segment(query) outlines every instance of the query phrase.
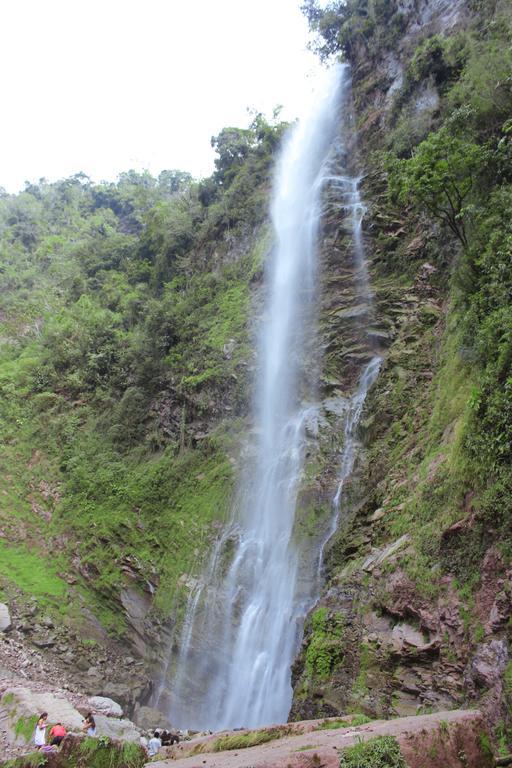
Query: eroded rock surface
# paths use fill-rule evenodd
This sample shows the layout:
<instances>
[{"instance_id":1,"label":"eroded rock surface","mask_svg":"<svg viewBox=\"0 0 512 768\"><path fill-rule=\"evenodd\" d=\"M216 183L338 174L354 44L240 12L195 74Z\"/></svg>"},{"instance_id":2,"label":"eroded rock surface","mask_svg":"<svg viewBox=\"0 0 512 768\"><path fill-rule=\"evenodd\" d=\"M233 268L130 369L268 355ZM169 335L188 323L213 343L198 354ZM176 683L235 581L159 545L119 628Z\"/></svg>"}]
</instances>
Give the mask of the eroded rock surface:
<instances>
[{"instance_id":1,"label":"eroded rock surface","mask_svg":"<svg viewBox=\"0 0 512 768\"><path fill-rule=\"evenodd\" d=\"M325 728L326 722L317 720L293 724L293 733L254 747L233 749L229 751L215 752L215 742L220 734L165 749L168 759L161 759L147 764L154 768L191 768L200 764L209 768L239 768L250 765L254 768L317 768L321 765L327 768L339 768L339 750L359 742L386 735L396 736L408 768L491 768L494 762L490 753L482 746L486 730L480 712L451 711L430 715L375 722L356 727L335 727L336 721L332 722L330 728ZM239 731L228 734L234 736L244 733Z\"/></svg>"}]
</instances>

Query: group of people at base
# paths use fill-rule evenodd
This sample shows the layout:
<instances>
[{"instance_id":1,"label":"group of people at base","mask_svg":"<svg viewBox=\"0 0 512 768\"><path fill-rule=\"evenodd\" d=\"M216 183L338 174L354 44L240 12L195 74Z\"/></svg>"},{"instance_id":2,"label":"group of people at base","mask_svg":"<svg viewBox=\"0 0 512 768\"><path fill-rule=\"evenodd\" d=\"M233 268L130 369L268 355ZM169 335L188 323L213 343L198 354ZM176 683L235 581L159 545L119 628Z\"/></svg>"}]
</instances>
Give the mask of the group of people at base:
<instances>
[{"instance_id":1,"label":"group of people at base","mask_svg":"<svg viewBox=\"0 0 512 768\"><path fill-rule=\"evenodd\" d=\"M66 735L67 731L63 724L60 721L53 725L49 731L47 740L47 732L48 725L47 720L48 716L48 712L43 712L38 719L35 729L34 736L34 743L37 749L41 751L56 751ZM82 731L89 736L96 736L96 726L93 713L89 711L82 723Z\"/></svg>"},{"instance_id":2,"label":"group of people at base","mask_svg":"<svg viewBox=\"0 0 512 768\"><path fill-rule=\"evenodd\" d=\"M156 729L148 741L145 737L141 737L141 744L147 751L149 756L152 757L157 754L162 746L167 746L179 742L179 738L177 735L165 730L160 730Z\"/></svg>"}]
</instances>

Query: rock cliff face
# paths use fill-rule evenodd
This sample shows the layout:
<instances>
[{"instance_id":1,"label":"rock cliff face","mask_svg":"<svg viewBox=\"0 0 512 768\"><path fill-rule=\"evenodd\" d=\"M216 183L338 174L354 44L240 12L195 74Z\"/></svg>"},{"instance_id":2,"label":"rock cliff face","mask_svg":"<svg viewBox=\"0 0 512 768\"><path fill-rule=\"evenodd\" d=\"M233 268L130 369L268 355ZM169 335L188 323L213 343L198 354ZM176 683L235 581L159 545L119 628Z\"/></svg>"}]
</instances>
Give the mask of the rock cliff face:
<instances>
[{"instance_id":1,"label":"rock cliff face","mask_svg":"<svg viewBox=\"0 0 512 768\"><path fill-rule=\"evenodd\" d=\"M427 46L440 39L455 40L482 21L475 3L428 1L390 3L386 27L364 34L360 27L371 19L371 3L365 4L366 14L351 16L338 33L352 66L354 103L358 133L358 164L363 175L362 195L368 210L364 218L365 246L374 297L375 331L383 359L380 375L366 402L360 431L364 446L346 495L342 518L325 556L325 591L307 623L302 648L293 669L294 697L291 719L334 715L346 711L362 711L374 716L401 716L477 702L501 733L506 730L510 692L509 643L512 589L508 556L484 527L474 504L477 483L459 473L460 446L471 376L461 356L449 277L459 248L424 211L420 216L390 200L384 156L390 147L403 157L439 123L443 87L433 71L416 81L411 71ZM345 290L346 253L335 215L327 219L323 251L325 268L323 325L326 372L322 383L324 397L331 397L350 381L350 362L359 350L345 323L351 292ZM336 464L332 457L341 446L335 442L328 469L316 479L325 503L334 495ZM342 37L348 24L353 32Z\"/></svg>"}]
</instances>

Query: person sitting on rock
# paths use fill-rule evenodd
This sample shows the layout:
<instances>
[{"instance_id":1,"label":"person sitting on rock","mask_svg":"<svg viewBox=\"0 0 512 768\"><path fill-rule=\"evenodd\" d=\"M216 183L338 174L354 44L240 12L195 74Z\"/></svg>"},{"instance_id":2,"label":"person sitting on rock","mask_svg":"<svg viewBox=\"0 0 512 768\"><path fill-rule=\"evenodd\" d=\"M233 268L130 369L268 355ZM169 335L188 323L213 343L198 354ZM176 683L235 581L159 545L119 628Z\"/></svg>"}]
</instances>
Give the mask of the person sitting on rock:
<instances>
[{"instance_id":1,"label":"person sitting on rock","mask_svg":"<svg viewBox=\"0 0 512 768\"><path fill-rule=\"evenodd\" d=\"M45 745L46 741L46 736L47 720L48 714L44 711L40 716L38 720L35 728L34 737L34 742L37 748Z\"/></svg>"},{"instance_id":2,"label":"person sitting on rock","mask_svg":"<svg viewBox=\"0 0 512 768\"><path fill-rule=\"evenodd\" d=\"M59 746L67 732L65 727L59 722L51 728L49 735L50 741L50 745Z\"/></svg>"},{"instance_id":3,"label":"person sitting on rock","mask_svg":"<svg viewBox=\"0 0 512 768\"><path fill-rule=\"evenodd\" d=\"M179 737L178 735L167 730L164 730L161 735L162 746L166 746L171 745L171 746L175 743L179 743Z\"/></svg>"},{"instance_id":4,"label":"person sitting on rock","mask_svg":"<svg viewBox=\"0 0 512 768\"><path fill-rule=\"evenodd\" d=\"M159 731L155 730L153 736L149 741L148 748L148 753L150 757L155 756L158 752L162 746L162 742L159 735Z\"/></svg>"},{"instance_id":5,"label":"person sitting on rock","mask_svg":"<svg viewBox=\"0 0 512 768\"><path fill-rule=\"evenodd\" d=\"M96 735L96 725L94 717L91 711L86 716L83 722L82 729L88 736L93 737Z\"/></svg>"},{"instance_id":6,"label":"person sitting on rock","mask_svg":"<svg viewBox=\"0 0 512 768\"><path fill-rule=\"evenodd\" d=\"M166 746L170 744L170 737L171 735L168 730L164 729L160 734L160 738L161 740L162 746Z\"/></svg>"}]
</instances>

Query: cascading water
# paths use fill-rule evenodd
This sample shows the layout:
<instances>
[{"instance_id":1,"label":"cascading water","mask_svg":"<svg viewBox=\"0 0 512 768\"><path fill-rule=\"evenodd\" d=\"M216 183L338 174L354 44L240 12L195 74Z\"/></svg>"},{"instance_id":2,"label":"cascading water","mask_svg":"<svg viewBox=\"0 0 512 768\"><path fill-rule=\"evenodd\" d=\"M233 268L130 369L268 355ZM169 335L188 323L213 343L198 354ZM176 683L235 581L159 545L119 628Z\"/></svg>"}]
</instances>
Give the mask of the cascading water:
<instances>
[{"instance_id":1,"label":"cascading water","mask_svg":"<svg viewBox=\"0 0 512 768\"><path fill-rule=\"evenodd\" d=\"M358 321L359 328L365 338L368 354L375 346L371 336L371 325L373 318L373 300L365 258L362 234L362 221L365 211L359 191L361 177L344 175L332 175L329 179L331 186L338 191L338 206L345 215L352 241L352 251L354 266L354 296L357 304L353 314ZM331 523L321 544L318 565L319 572L321 571L326 546L338 528L341 506L345 484L352 474L360 445L357 433L362 412L368 392L377 379L382 360L378 354L374 354L364 366L358 380L357 387L353 395L344 401L340 410L343 414L343 443L337 489L333 499Z\"/></svg>"},{"instance_id":2,"label":"cascading water","mask_svg":"<svg viewBox=\"0 0 512 768\"><path fill-rule=\"evenodd\" d=\"M358 293L367 306L372 302L363 257L360 229L362 211L356 179L331 174L339 144L340 111L350 87L347 69L341 66L330 71L321 94L306 118L295 125L288 136L277 168L272 216L276 244L273 250L268 277L268 295L259 344L260 363L253 411L255 426L248 439L246 459L232 520L217 543L208 571L191 595L183 628L175 676L171 686L169 713L173 723L179 727L219 729L242 726L253 727L286 720L292 703L291 665L300 641L304 619L316 595L323 550L334 529L326 530L316 557L304 557L293 535L297 498L303 470L307 428L318 418L319 405L314 403L315 315L316 259L323 193L327 184L350 214ZM345 447L343 455L347 474L353 469L356 446L355 431L367 390L378 371L377 357L365 369L358 390L346 408ZM360 204L346 202L351 193ZM334 510L332 526L337 524Z\"/></svg>"}]
</instances>

